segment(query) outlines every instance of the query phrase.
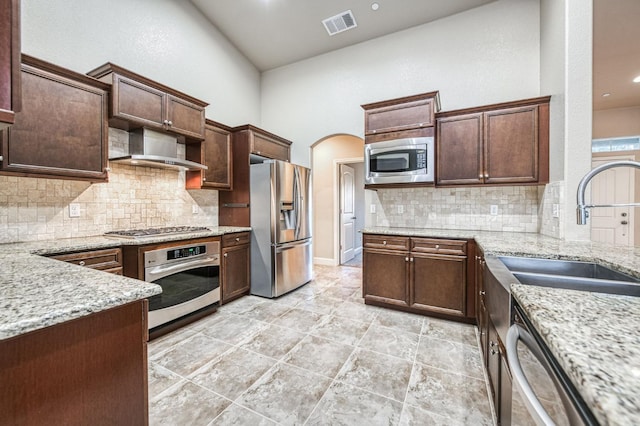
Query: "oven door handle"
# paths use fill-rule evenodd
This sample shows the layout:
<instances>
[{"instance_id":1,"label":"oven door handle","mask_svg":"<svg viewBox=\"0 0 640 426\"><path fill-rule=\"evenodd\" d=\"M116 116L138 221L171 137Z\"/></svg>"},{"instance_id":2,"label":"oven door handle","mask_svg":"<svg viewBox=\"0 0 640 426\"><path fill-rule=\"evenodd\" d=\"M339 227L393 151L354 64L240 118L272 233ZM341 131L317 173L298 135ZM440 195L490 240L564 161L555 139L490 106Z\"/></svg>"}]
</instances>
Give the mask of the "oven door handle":
<instances>
[{"instance_id":1,"label":"oven door handle","mask_svg":"<svg viewBox=\"0 0 640 426\"><path fill-rule=\"evenodd\" d=\"M524 402L527 408L537 425L551 426L555 426L555 423L541 404L529 383L524 373L518 357L517 348L518 341L521 340L534 355L549 373L549 368L543 354L539 348L532 335L524 328L517 324L513 324L509 329L507 335L506 349L507 357L513 378L514 383L520 393L524 398Z\"/></svg>"},{"instance_id":2,"label":"oven door handle","mask_svg":"<svg viewBox=\"0 0 640 426\"><path fill-rule=\"evenodd\" d=\"M158 279L177 273L201 267L214 266L219 266L219 256L217 255L211 256L191 261L181 262L169 265L163 265L145 268L145 281L152 282Z\"/></svg>"}]
</instances>

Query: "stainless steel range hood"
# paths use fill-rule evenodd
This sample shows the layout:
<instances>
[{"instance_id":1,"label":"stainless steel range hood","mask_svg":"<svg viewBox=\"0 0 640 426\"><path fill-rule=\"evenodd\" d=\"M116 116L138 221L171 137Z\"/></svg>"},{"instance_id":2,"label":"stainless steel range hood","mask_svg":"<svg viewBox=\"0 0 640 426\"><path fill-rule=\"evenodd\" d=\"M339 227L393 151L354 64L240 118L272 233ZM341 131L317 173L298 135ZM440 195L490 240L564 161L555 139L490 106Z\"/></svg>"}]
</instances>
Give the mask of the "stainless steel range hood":
<instances>
[{"instance_id":1,"label":"stainless steel range hood","mask_svg":"<svg viewBox=\"0 0 640 426\"><path fill-rule=\"evenodd\" d=\"M146 128L142 128L129 132L129 155L110 158L109 160L115 162L136 165L160 168L170 168L184 170L205 170L209 167L198 163L178 158L177 150L178 146L177 138L173 135L156 131Z\"/></svg>"}]
</instances>

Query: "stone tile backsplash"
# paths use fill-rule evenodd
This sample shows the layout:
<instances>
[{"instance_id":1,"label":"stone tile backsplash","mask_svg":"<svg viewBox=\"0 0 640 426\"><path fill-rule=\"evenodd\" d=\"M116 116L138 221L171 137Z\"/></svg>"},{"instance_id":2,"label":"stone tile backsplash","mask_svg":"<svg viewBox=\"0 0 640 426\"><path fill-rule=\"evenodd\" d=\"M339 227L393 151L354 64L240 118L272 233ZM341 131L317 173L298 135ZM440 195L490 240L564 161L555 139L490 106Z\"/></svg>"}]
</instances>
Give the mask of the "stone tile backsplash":
<instances>
[{"instance_id":1,"label":"stone tile backsplash","mask_svg":"<svg viewBox=\"0 0 640 426\"><path fill-rule=\"evenodd\" d=\"M109 183L91 183L78 181L6 176L0 176L0 243L31 241L97 235L113 230L183 225L190 226L218 226L218 192L210 190L185 190L185 171L131 166L110 162ZM110 146L121 141L126 134L110 128ZM79 203L81 217L69 217L69 203ZM179 144L179 155L184 155L184 147ZM194 206L199 211L194 214Z\"/></svg>"},{"instance_id":2,"label":"stone tile backsplash","mask_svg":"<svg viewBox=\"0 0 640 426\"><path fill-rule=\"evenodd\" d=\"M375 204L375 213L369 213L367 226L388 226L393 227L458 229L523 232L538 232L539 226L538 210L539 206L539 191L537 186L512 186L506 187L433 188L380 189L371 193L368 199L370 204ZM491 205L497 206L496 214L491 214Z\"/></svg>"},{"instance_id":3,"label":"stone tile backsplash","mask_svg":"<svg viewBox=\"0 0 640 426\"><path fill-rule=\"evenodd\" d=\"M565 188L564 181L550 182L543 189L541 186L541 200L539 208L539 219L540 221L539 232L544 235L556 238L564 238L564 222L560 219L565 217L564 206L565 194L564 196ZM553 216L554 204L557 208L557 215Z\"/></svg>"}]
</instances>

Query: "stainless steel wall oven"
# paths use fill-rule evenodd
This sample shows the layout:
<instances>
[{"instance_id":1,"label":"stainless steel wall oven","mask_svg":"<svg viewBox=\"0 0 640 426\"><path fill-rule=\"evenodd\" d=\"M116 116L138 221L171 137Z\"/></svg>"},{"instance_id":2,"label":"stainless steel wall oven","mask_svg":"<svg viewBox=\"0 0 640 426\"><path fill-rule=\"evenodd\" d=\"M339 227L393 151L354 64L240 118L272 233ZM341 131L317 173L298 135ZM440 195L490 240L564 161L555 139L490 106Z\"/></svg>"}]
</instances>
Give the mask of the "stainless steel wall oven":
<instances>
[{"instance_id":1,"label":"stainless steel wall oven","mask_svg":"<svg viewBox=\"0 0 640 426\"><path fill-rule=\"evenodd\" d=\"M148 321L149 329L153 329L190 314L218 303L220 299L220 243L216 241L212 242L197 242L185 245L183 241L178 245L149 250L144 252L144 280L162 286L163 293L150 297Z\"/></svg>"}]
</instances>

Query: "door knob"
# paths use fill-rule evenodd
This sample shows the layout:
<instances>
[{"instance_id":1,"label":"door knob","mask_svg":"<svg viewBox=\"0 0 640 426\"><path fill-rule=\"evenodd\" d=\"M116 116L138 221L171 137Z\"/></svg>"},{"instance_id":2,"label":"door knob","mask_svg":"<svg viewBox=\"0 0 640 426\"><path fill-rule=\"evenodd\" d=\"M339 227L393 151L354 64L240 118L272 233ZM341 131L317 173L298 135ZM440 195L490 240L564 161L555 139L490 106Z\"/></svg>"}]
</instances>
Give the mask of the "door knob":
<instances>
[{"instance_id":1,"label":"door knob","mask_svg":"<svg viewBox=\"0 0 640 426\"><path fill-rule=\"evenodd\" d=\"M627 225L628 223L628 221L624 220L622 221L621 222L622 225Z\"/></svg>"},{"instance_id":2,"label":"door knob","mask_svg":"<svg viewBox=\"0 0 640 426\"><path fill-rule=\"evenodd\" d=\"M621 215L623 217L627 217L627 213L626 212L622 212Z\"/></svg>"}]
</instances>

